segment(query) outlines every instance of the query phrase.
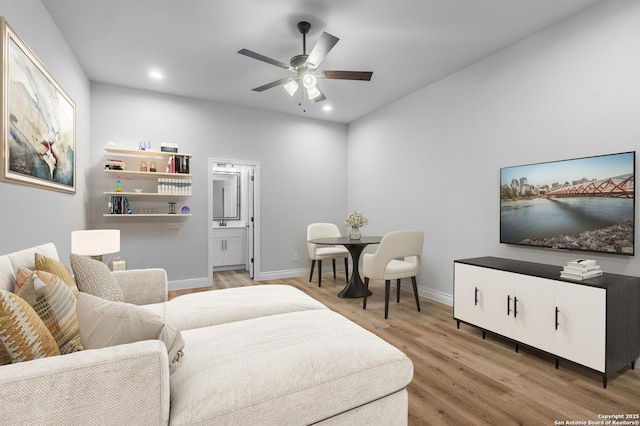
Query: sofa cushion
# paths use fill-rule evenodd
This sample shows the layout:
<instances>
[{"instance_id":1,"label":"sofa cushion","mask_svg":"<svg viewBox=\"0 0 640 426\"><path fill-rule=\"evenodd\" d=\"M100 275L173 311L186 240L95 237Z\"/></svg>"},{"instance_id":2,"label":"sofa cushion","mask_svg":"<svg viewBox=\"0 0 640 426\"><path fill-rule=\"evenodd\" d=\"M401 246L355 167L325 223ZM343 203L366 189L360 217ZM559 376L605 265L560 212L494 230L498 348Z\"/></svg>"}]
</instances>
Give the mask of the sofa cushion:
<instances>
[{"instance_id":1,"label":"sofa cushion","mask_svg":"<svg viewBox=\"0 0 640 426\"><path fill-rule=\"evenodd\" d=\"M52 356L60 354L57 344L48 329L31 306L24 300L17 295L5 290L0 290L0 365L8 364Z\"/></svg>"},{"instance_id":2,"label":"sofa cushion","mask_svg":"<svg viewBox=\"0 0 640 426\"><path fill-rule=\"evenodd\" d=\"M99 261L86 257L74 254L70 254L70 260L71 266L75 276L76 283L80 291L112 301L123 302L124 298L122 291L116 280L111 274L111 272L105 264Z\"/></svg>"},{"instance_id":3,"label":"sofa cushion","mask_svg":"<svg viewBox=\"0 0 640 426\"><path fill-rule=\"evenodd\" d=\"M61 354L66 354L78 351L83 349L82 342L80 337L76 312L76 297L68 285L55 275L44 271L31 271L25 268L19 268L16 274L16 293L31 305L47 327L56 342Z\"/></svg>"},{"instance_id":4,"label":"sofa cushion","mask_svg":"<svg viewBox=\"0 0 640 426\"><path fill-rule=\"evenodd\" d=\"M187 353L180 368L171 377L171 425L200 424L295 424L311 424L379 399L405 388L413 377L413 364L403 353L381 339L335 312L328 310L309 310L276 315L185 331L183 333Z\"/></svg>"},{"instance_id":5,"label":"sofa cushion","mask_svg":"<svg viewBox=\"0 0 640 426\"><path fill-rule=\"evenodd\" d=\"M57 276L71 288L75 296L77 297L78 289L75 280L66 265L58 260L39 253L35 253L34 258L36 270L45 271Z\"/></svg>"},{"instance_id":6,"label":"sofa cushion","mask_svg":"<svg viewBox=\"0 0 640 426\"><path fill-rule=\"evenodd\" d=\"M180 330L185 330L207 326L220 324L277 314L307 310L328 309L327 307L296 288L286 285L275 285L271 284L223 289L193 293L177 297L168 302L146 305L145 308L152 310L163 317L164 321Z\"/></svg>"},{"instance_id":7,"label":"sofa cushion","mask_svg":"<svg viewBox=\"0 0 640 426\"><path fill-rule=\"evenodd\" d=\"M161 317L142 307L128 303L111 301L85 293L80 293L77 302L77 312L81 338L86 349L95 349L146 340L161 340L167 348L171 368L175 368L183 355L184 341L180 332L169 325L164 324Z\"/></svg>"}]
</instances>

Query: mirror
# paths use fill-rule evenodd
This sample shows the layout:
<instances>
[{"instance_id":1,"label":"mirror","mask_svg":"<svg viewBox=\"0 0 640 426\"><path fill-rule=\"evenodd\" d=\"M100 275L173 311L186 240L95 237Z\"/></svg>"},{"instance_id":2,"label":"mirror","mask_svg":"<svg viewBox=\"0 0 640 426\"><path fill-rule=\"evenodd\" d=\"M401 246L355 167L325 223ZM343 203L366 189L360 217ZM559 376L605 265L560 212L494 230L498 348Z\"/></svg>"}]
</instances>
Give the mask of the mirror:
<instances>
[{"instance_id":1,"label":"mirror","mask_svg":"<svg viewBox=\"0 0 640 426\"><path fill-rule=\"evenodd\" d=\"M222 221L229 220L240 220L240 173L236 172L217 172L212 174L212 204L213 220L218 220Z\"/></svg>"}]
</instances>

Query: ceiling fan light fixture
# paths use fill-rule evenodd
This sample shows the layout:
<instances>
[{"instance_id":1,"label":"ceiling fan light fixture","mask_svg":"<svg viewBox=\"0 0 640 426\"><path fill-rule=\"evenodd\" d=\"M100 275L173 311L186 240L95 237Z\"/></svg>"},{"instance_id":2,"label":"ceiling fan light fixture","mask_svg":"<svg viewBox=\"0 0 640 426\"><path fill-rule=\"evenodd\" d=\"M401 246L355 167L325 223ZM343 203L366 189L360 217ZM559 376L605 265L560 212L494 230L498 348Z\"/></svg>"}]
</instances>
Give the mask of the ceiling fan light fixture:
<instances>
[{"instance_id":1,"label":"ceiling fan light fixture","mask_svg":"<svg viewBox=\"0 0 640 426\"><path fill-rule=\"evenodd\" d=\"M307 91L309 99L312 100L316 98L321 95L321 93L315 85L313 87L309 88L307 88Z\"/></svg>"},{"instance_id":2,"label":"ceiling fan light fixture","mask_svg":"<svg viewBox=\"0 0 640 426\"><path fill-rule=\"evenodd\" d=\"M313 89L316 87L317 81L316 77L312 75L305 75L303 79L303 83L304 87L308 90Z\"/></svg>"},{"instance_id":3,"label":"ceiling fan light fixture","mask_svg":"<svg viewBox=\"0 0 640 426\"><path fill-rule=\"evenodd\" d=\"M293 96L296 92L299 86L297 82L295 80L291 80L283 86L284 88L290 96Z\"/></svg>"}]
</instances>

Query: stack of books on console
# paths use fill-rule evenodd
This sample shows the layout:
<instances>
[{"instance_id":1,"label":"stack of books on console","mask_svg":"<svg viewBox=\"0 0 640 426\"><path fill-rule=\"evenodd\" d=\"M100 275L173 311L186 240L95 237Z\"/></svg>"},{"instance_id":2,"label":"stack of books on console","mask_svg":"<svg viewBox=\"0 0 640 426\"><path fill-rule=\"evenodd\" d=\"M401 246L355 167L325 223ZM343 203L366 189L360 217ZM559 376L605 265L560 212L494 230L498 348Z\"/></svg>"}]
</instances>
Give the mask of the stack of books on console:
<instances>
[{"instance_id":1,"label":"stack of books on console","mask_svg":"<svg viewBox=\"0 0 640 426\"><path fill-rule=\"evenodd\" d=\"M596 277L604 274L599 265L596 264L595 260L581 259L577 259L568 262L561 272L561 277L576 280L583 280Z\"/></svg>"}]
</instances>

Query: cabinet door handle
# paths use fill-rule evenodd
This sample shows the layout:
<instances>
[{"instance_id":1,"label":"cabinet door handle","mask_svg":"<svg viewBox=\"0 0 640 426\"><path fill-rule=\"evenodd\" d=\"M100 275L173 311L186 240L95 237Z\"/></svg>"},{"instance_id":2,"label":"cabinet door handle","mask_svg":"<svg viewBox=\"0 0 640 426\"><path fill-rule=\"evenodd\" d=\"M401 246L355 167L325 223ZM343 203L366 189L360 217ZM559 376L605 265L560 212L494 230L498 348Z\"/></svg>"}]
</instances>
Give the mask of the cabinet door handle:
<instances>
[{"instance_id":1,"label":"cabinet door handle","mask_svg":"<svg viewBox=\"0 0 640 426\"><path fill-rule=\"evenodd\" d=\"M558 330L559 324L559 310L556 306L555 311L555 330Z\"/></svg>"},{"instance_id":2,"label":"cabinet door handle","mask_svg":"<svg viewBox=\"0 0 640 426\"><path fill-rule=\"evenodd\" d=\"M221 250L224 251L224 240L221 240Z\"/></svg>"},{"instance_id":3,"label":"cabinet door handle","mask_svg":"<svg viewBox=\"0 0 640 426\"><path fill-rule=\"evenodd\" d=\"M511 312L511 306L510 308L511 298L509 294L507 297L507 316L509 316Z\"/></svg>"},{"instance_id":4,"label":"cabinet door handle","mask_svg":"<svg viewBox=\"0 0 640 426\"><path fill-rule=\"evenodd\" d=\"M474 296L474 305L478 306L477 305L479 301L478 298L478 294L479 292L478 287L475 287Z\"/></svg>"},{"instance_id":5,"label":"cabinet door handle","mask_svg":"<svg viewBox=\"0 0 640 426\"><path fill-rule=\"evenodd\" d=\"M514 297L514 318L518 317L517 316L517 297Z\"/></svg>"}]
</instances>

